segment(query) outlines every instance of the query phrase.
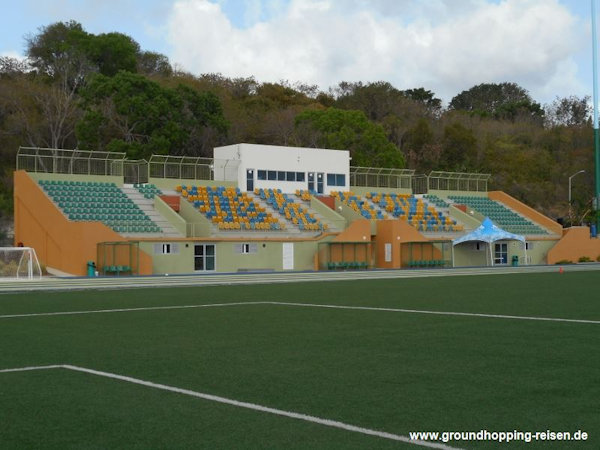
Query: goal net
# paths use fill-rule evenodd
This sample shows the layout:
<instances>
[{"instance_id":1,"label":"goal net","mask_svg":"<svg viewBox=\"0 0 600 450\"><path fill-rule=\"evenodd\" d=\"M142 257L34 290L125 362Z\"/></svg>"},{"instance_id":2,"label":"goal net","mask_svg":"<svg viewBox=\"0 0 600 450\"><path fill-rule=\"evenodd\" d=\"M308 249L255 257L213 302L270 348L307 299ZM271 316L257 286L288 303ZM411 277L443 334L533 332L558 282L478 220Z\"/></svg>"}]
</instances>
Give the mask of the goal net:
<instances>
[{"instance_id":1,"label":"goal net","mask_svg":"<svg viewBox=\"0 0 600 450\"><path fill-rule=\"evenodd\" d=\"M27 247L0 247L0 280L33 280L42 278L42 271L36 254L35 249Z\"/></svg>"}]
</instances>

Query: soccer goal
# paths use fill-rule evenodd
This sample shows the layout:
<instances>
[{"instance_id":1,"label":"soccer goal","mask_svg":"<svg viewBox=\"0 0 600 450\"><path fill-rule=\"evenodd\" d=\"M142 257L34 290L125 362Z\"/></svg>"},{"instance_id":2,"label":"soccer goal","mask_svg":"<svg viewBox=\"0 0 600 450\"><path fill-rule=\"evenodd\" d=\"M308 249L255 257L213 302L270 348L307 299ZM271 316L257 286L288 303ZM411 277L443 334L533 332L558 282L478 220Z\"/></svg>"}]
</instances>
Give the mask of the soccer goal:
<instances>
[{"instance_id":1,"label":"soccer goal","mask_svg":"<svg viewBox=\"0 0 600 450\"><path fill-rule=\"evenodd\" d=\"M0 247L0 281L5 280L33 280L42 278L42 271L34 248L26 247Z\"/></svg>"}]
</instances>

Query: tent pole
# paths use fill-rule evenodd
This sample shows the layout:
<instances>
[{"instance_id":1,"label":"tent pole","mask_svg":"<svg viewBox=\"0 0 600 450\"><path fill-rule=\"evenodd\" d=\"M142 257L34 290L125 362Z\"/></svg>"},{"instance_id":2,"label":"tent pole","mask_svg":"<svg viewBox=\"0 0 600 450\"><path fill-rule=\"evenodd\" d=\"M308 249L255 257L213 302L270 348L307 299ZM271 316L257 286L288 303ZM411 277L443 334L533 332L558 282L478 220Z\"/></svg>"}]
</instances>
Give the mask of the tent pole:
<instances>
[{"instance_id":1,"label":"tent pole","mask_svg":"<svg viewBox=\"0 0 600 450\"><path fill-rule=\"evenodd\" d=\"M451 249L452 265L453 269L455 266L454 249L454 245L452 245Z\"/></svg>"}]
</instances>

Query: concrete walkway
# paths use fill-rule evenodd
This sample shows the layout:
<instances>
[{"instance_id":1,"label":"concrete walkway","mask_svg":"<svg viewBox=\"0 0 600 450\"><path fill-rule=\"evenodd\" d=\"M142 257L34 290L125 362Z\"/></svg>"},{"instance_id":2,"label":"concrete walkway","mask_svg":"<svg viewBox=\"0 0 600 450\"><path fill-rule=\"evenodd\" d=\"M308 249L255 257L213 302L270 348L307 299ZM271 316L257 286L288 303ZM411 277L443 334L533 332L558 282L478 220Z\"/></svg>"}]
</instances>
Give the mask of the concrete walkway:
<instances>
[{"instance_id":1,"label":"concrete walkway","mask_svg":"<svg viewBox=\"0 0 600 450\"><path fill-rule=\"evenodd\" d=\"M34 281L0 281L0 294L7 294L13 292L86 290L94 289L115 289L153 287L199 286L259 284L351 280L409 278L451 276L495 275L523 273L535 273L554 272L558 274L562 266L564 272L587 271L600 271L600 264L596 263L559 266L488 267L468 268L436 269L371 270L355 271L290 272L207 274L136 276L85 278L86 277L49 277Z\"/></svg>"}]
</instances>

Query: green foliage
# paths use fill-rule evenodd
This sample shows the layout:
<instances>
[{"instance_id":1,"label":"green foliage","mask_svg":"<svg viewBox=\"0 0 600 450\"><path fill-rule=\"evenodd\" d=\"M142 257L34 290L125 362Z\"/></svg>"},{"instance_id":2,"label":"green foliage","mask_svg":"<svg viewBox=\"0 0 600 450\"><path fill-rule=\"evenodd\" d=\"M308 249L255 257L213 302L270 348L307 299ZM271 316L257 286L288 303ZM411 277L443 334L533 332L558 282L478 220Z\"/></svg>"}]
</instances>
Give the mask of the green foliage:
<instances>
[{"instance_id":1,"label":"green foliage","mask_svg":"<svg viewBox=\"0 0 600 450\"><path fill-rule=\"evenodd\" d=\"M570 260L563 259L563 260L558 261L554 264L557 265L566 265L575 264Z\"/></svg>"},{"instance_id":2,"label":"green foliage","mask_svg":"<svg viewBox=\"0 0 600 450\"><path fill-rule=\"evenodd\" d=\"M100 74L94 77L82 93L85 114L77 125L76 132L82 146L86 148L125 152L131 158L146 158L153 154L180 154L190 147L192 139L203 132L204 127L213 127L217 132L222 134L226 132L228 125L222 114L220 102L213 93L200 93L184 86L179 86L174 89L165 88L141 75L121 71L112 78Z\"/></svg>"},{"instance_id":3,"label":"green foliage","mask_svg":"<svg viewBox=\"0 0 600 450\"><path fill-rule=\"evenodd\" d=\"M449 105L449 109L454 110L461 110L483 116L488 116L497 119L501 119L514 120L518 117L530 117L540 119L544 117L544 111L539 103L534 102L527 91L515 83L485 83L473 87L460 93L452 99Z\"/></svg>"},{"instance_id":4,"label":"green foliage","mask_svg":"<svg viewBox=\"0 0 600 450\"><path fill-rule=\"evenodd\" d=\"M90 58L95 64L101 74L108 76L113 76L122 70L132 72L136 72L137 68L137 56L140 51L139 44L130 37L120 33L113 32L96 36L91 39L89 51Z\"/></svg>"},{"instance_id":5,"label":"green foliage","mask_svg":"<svg viewBox=\"0 0 600 450\"><path fill-rule=\"evenodd\" d=\"M590 257L586 256L581 256L583 257L579 257L578 262L583 263L588 262L592 262L592 259Z\"/></svg>"},{"instance_id":6,"label":"green foliage","mask_svg":"<svg viewBox=\"0 0 600 450\"><path fill-rule=\"evenodd\" d=\"M434 92L425 89L421 87L422 88L409 89L402 92L408 98L416 102L421 103L427 107L431 111L435 112L439 112L442 107L442 103L441 99L435 97Z\"/></svg>"},{"instance_id":7,"label":"green foliage","mask_svg":"<svg viewBox=\"0 0 600 450\"><path fill-rule=\"evenodd\" d=\"M59 22L40 28L39 34L27 38L26 43L27 47L26 51L31 66L38 70L40 74L44 74L73 88L82 83L85 76L93 70L89 58L92 36L84 30L81 24L75 21Z\"/></svg>"},{"instance_id":8,"label":"green foliage","mask_svg":"<svg viewBox=\"0 0 600 450\"><path fill-rule=\"evenodd\" d=\"M476 161L477 143L472 131L468 129L459 123L454 123L445 127L444 132L442 157L440 162L445 169L454 171L463 172L474 170Z\"/></svg>"},{"instance_id":9,"label":"green foliage","mask_svg":"<svg viewBox=\"0 0 600 450\"><path fill-rule=\"evenodd\" d=\"M137 72L147 75L158 75L167 77L172 75L173 71L172 67L168 59L165 55L159 53L148 51L141 51L137 57Z\"/></svg>"},{"instance_id":10,"label":"green foliage","mask_svg":"<svg viewBox=\"0 0 600 450\"><path fill-rule=\"evenodd\" d=\"M457 94L445 111L433 92L421 87L401 91L388 82L342 82L323 93L315 86L289 82L261 83L253 77L229 78L217 73L195 76L172 68L166 55L141 49L131 37L117 32L97 35L87 32L80 23L73 21L48 24L26 39L28 64L0 56L0 206L0 210L12 210L12 171L18 145L124 151L132 158L147 157L151 152L210 157L215 146L241 142L350 149L354 165L414 168L419 174L435 170L491 172L490 189L503 190L553 218L567 216L567 178L582 168L593 167L592 135L588 99L571 96L556 100L543 111L526 90L514 83L483 83ZM572 192L573 217L579 222L593 219L590 206L594 188L592 170L574 180Z\"/></svg>"},{"instance_id":11,"label":"green foliage","mask_svg":"<svg viewBox=\"0 0 600 450\"><path fill-rule=\"evenodd\" d=\"M394 144L388 141L382 127L368 120L364 113L360 111L342 110L334 108L330 108L326 110L308 110L301 113L296 117L296 126L303 145L314 146L325 148L350 150L352 158L352 164L359 166L370 166L404 168L404 160L402 154Z\"/></svg>"}]
</instances>

